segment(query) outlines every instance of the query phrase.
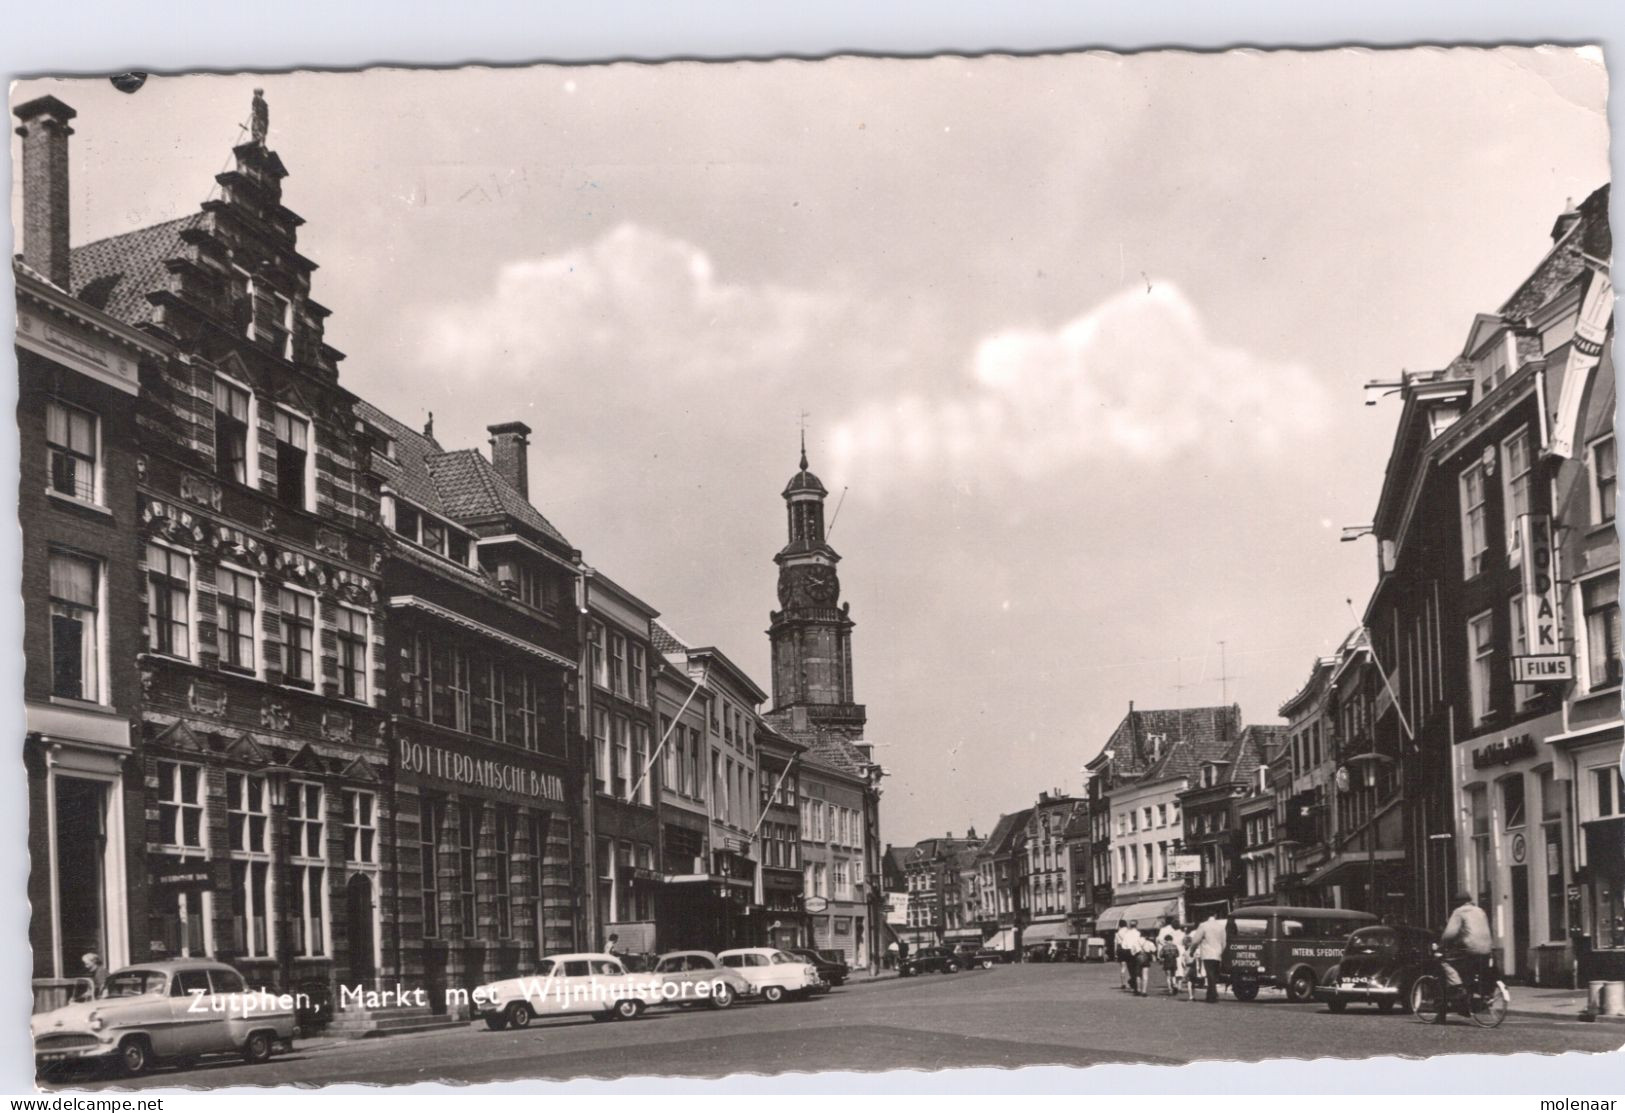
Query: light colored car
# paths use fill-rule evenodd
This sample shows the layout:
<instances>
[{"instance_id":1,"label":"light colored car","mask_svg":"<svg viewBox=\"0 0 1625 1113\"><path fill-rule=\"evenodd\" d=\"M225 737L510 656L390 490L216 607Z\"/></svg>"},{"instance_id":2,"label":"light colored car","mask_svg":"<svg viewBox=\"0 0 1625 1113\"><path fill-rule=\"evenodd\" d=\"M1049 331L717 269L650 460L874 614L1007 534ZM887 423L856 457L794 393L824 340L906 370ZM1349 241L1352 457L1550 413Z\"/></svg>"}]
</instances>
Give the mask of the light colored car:
<instances>
[{"instance_id":1,"label":"light colored car","mask_svg":"<svg viewBox=\"0 0 1625 1113\"><path fill-rule=\"evenodd\" d=\"M479 986L472 995L474 1013L492 1030L529 1027L533 1019L572 1015L589 1015L595 1020L634 1019L651 1004L660 1003L659 984L653 974L630 974L617 957L606 953L569 953L542 958L534 975L503 980Z\"/></svg>"},{"instance_id":2,"label":"light colored car","mask_svg":"<svg viewBox=\"0 0 1625 1113\"><path fill-rule=\"evenodd\" d=\"M761 947L732 949L721 952L718 956L724 967L735 970L754 986L763 999L771 1003L778 1003L790 996L807 996L821 984L816 970L802 959L776 948Z\"/></svg>"},{"instance_id":3,"label":"light colored car","mask_svg":"<svg viewBox=\"0 0 1625 1113\"><path fill-rule=\"evenodd\" d=\"M31 1027L37 1067L42 1073L78 1062L112 1063L126 1076L141 1075L163 1060L185 1062L206 1054L235 1053L251 1064L267 1061L278 1048L289 1048L298 1033L293 996L248 989L241 975L229 965L198 958L137 964L110 974L98 996L32 1017Z\"/></svg>"},{"instance_id":4,"label":"light colored car","mask_svg":"<svg viewBox=\"0 0 1625 1113\"><path fill-rule=\"evenodd\" d=\"M654 974L661 987L661 1003L681 1006L696 1003L704 1003L715 1009L726 1009L741 997L754 996L757 988L737 970L725 967L714 953L703 951L678 951L661 955L655 966Z\"/></svg>"}]
</instances>

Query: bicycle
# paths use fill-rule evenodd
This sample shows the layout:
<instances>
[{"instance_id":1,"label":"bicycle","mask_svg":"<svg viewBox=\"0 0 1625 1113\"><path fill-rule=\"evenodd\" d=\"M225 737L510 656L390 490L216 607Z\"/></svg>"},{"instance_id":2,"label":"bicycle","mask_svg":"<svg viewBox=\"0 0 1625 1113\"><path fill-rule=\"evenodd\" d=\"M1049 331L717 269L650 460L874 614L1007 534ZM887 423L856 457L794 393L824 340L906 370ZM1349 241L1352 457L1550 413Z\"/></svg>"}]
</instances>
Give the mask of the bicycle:
<instances>
[{"instance_id":1,"label":"bicycle","mask_svg":"<svg viewBox=\"0 0 1625 1113\"><path fill-rule=\"evenodd\" d=\"M1462 983L1450 1001L1446 1000L1448 984L1442 969L1443 958L1435 946L1433 959L1429 972L1418 977L1411 987L1411 1006L1413 1014L1425 1022L1436 1022L1447 1007L1460 1004L1460 992L1467 992L1466 1013L1479 1027L1494 1029L1505 1020L1511 996L1504 983L1493 969L1484 968Z\"/></svg>"}]
</instances>

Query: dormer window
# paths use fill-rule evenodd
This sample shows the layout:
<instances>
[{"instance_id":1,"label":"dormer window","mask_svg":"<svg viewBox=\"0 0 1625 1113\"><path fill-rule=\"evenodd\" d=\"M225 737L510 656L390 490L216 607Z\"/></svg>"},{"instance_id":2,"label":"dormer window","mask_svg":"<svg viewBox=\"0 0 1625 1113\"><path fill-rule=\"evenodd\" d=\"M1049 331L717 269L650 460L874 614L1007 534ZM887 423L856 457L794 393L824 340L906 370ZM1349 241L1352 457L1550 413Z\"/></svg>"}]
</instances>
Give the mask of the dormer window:
<instances>
[{"instance_id":1,"label":"dormer window","mask_svg":"<svg viewBox=\"0 0 1625 1113\"><path fill-rule=\"evenodd\" d=\"M1212 787L1216 782L1217 770L1213 764L1205 764L1201 770L1201 783L1202 787Z\"/></svg>"},{"instance_id":2,"label":"dormer window","mask_svg":"<svg viewBox=\"0 0 1625 1113\"><path fill-rule=\"evenodd\" d=\"M396 497L393 501L393 531L400 537L464 567L471 567L472 539L469 535L444 521L433 517Z\"/></svg>"}]
</instances>

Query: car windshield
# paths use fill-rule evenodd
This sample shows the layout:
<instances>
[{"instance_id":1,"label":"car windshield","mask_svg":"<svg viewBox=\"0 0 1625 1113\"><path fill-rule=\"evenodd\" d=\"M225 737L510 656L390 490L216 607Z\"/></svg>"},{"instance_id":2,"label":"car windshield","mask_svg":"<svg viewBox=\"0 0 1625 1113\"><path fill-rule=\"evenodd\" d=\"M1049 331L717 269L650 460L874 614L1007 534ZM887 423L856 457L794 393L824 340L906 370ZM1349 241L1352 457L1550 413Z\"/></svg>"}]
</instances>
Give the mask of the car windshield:
<instances>
[{"instance_id":1,"label":"car windshield","mask_svg":"<svg viewBox=\"0 0 1625 1113\"><path fill-rule=\"evenodd\" d=\"M771 959L774 964L801 964L805 961L782 951L776 951L772 954Z\"/></svg>"},{"instance_id":2,"label":"car windshield","mask_svg":"<svg viewBox=\"0 0 1625 1113\"><path fill-rule=\"evenodd\" d=\"M103 998L126 997L135 997L145 995L163 995L166 990L166 977L161 971L141 970L130 970L117 973L108 978L100 994Z\"/></svg>"},{"instance_id":3,"label":"car windshield","mask_svg":"<svg viewBox=\"0 0 1625 1113\"><path fill-rule=\"evenodd\" d=\"M686 959L682 956L674 956L662 959L656 968L656 972L663 973L678 972L684 970L686 966Z\"/></svg>"}]
</instances>

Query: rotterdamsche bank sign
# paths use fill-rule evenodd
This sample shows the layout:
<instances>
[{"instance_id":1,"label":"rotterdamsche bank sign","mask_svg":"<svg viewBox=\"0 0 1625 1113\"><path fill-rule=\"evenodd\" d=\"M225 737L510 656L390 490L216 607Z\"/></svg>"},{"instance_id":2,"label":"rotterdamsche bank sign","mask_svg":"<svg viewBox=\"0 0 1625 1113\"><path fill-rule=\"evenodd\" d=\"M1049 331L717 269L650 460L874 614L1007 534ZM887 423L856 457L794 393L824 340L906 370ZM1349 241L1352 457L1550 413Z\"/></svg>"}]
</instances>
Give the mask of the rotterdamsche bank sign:
<instances>
[{"instance_id":1,"label":"rotterdamsche bank sign","mask_svg":"<svg viewBox=\"0 0 1625 1113\"><path fill-rule=\"evenodd\" d=\"M460 752L430 743L401 738L397 744L401 772L530 800L565 803L564 781L557 774L520 765L507 760Z\"/></svg>"}]
</instances>

